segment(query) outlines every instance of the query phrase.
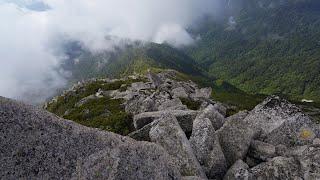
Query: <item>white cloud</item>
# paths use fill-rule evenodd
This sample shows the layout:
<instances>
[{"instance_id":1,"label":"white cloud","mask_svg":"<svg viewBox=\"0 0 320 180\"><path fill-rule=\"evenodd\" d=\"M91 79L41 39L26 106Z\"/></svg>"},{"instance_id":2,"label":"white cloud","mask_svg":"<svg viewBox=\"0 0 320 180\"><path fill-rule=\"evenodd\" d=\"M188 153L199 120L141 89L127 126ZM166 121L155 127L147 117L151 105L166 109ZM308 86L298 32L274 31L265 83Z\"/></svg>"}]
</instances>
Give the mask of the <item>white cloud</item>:
<instances>
[{"instance_id":1,"label":"white cloud","mask_svg":"<svg viewBox=\"0 0 320 180\"><path fill-rule=\"evenodd\" d=\"M177 47L184 45L189 45L193 43L194 41L194 40L187 32L187 31L180 26L176 24L168 24L160 27L154 37L153 41L157 43L161 43L166 42L173 45Z\"/></svg>"},{"instance_id":2,"label":"white cloud","mask_svg":"<svg viewBox=\"0 0 320 180\"><path fill-rule=\"evenodd\" d=\"M59 47L59 41L73 40L78 41L86 48L92 51L111 50L115 44L121 43L123 39L146 41L153 41L158 43L167 42L177 46L186 45L193 42L192 37L187 33L186 28L203 15L214 13L217 0L12 0L4 0L0 5L0 40L0 95L8 97L29 100L25 95L36 94L41 94L33 102L41 101L46 97L51 96L55 89L59 88L65 84L64 78L56 71L62 59L52 52ZM30 10L29 5L39 3L46 4L49 8L43 11Z\"/></svg>"},{"instance_id":3,"label":"white cloud","mask_svg":"<svg viewBox=\"0 0 320 180\"><path fill-rule=\"evenodd\" d=\"M160 43L164 41L173 42L176 44L190 43L190 36L186 33L185 28L204 14L213 14L217 0L160 0L97 0L45 0L51 8L48 14L53 29L67 36L72 39L80 40L85 45L89 48L94 50L105 49L109 47L111 43L104 39L105 35L136 40L149 41L155 40ZM173 37L179 32L184 33L178 38ZM163 36L168 35L167 38Z\"/></svg>"},{"instance_id":4,"label":"white cloud","mask_svg":"<svg viewBox=\"0 0 320 180\"><path fill-rule=\"evenodd\" d=\"M46 45L49 37L48 32L46 14L38 13L19 8L13 4L2 4L0 7L0 22L5 22L0 24L0 64L0 95L3 96L25 100L25 94L28 93L28 94L44 92L48 96L53 95L51 89L55 89L64 84L63 80L53 68L57 67L58 61L52 54ZM44 96L35 96L34 102L38 102L43 100Z\"/></svg>"}]
</instances>

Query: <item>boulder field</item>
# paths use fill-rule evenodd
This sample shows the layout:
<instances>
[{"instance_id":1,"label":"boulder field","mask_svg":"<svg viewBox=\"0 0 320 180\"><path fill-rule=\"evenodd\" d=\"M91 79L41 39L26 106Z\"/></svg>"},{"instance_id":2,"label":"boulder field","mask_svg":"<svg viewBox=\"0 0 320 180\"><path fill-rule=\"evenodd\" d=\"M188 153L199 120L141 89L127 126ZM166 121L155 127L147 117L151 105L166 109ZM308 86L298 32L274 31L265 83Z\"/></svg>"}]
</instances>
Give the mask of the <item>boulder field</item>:
<instances>
[{"instance_id":1,"label":"boulder field","mask_svg":"<svg viewBox=\"0 0 320 180\"><path fill-rule=\"evenodd\" d=\"M227 106L210 99L211 88L199 88L194 82L174 80L172 73L163 73L157 74L149 73L147 82L134 82L124 91L100 92L90 96L91 99L106 95L115 98L125 99L124 106L125 110L133 115L133 123L135 130L127 136L122 136L109 132L83 126L69 120L65 120L43 109L5 98L0 97L0 179L131 179L164 180L168 179L179 180L203 180L207 179L242 180L298 179L313 180L320 179L320 126L295 105L277 96L270 96L250 111L243 111L227 117ZM181 101L186 98L199 103L199 108L191 109ZM78 107L85 103L88 98L76 103Z\"/></svg>"}]
</instances>

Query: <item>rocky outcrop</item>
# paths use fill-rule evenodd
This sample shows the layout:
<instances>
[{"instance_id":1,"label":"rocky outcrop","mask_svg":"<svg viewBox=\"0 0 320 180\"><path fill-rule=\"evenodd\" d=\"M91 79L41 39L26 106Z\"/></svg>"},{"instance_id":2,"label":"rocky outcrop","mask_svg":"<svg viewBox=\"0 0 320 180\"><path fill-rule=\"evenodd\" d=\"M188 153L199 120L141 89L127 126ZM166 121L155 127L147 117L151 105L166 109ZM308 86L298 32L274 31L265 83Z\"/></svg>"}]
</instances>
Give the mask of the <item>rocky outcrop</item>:
<instances>
[{"instance_id":1,"label":"rocky outcrop","mask_svg":"<svg viewBox=\"0 0 320 180\"><path fill-rule=\"evenodd\" d=\"M116 83L104 91L100 89L96 92L91 89L90 93L84 95L71 105L73 109L81 108L84 112L86 103L102 98L117 102L123 112L128 114L127 119L133 118L133 126L129 131L135 130L126 137L78 125L70 121L64 120L42 110L6 99L0 97L0 179L142 179L237 179L241 180L268 179L320 179L320 141L320 125L316 124L296 106L277 96L270 96L251 111L243 111L226 118L228 106L210 99L212 88L200 88L191 81L179 81L175 71L166 71L157 74L149 72L147 77L140 77L134 81L130 79L112 80L106 79L92 80L96 87L98 83ZM86 89L86 81L73 87L70 91L54 101L61 99L65 100Z\"/></svg>"},{"instance_id":2,"label":"rocky outcrop","mask_svg":"<svg viewBox=\"0 0 320 180\"><path fill-rule=\"evenodd\" d=\"M148 142L137 142L129 138L120 136L115 134L85 127L60 118L52 114L31 106L26 105L0 97L0 104L0 179L107 179L180 179L180 175L176 167L172 165L170 157L162 147Z\"/></svg>"},{"instance_id":3,"label":"rocky outcrop","mask_svg":"<svg viewBox=\"0 0 320 180\"><path fill-rule=\"evenodd\" d=\"M273 96L267 98L264 102L260 104L246 117L245 121L251 125L251 129L261 130L261 138L267 142L274 145L283 144L287 146L302 145L308 144L313 141L315 137L320 135L319 130L319 126L315 125L312 120L301 111L298 107L279 97Z\"/></svg>"},{"instance_id":4,"label":"rocky outcrop","mask_svg":"<svg viewBox=\"0 0 320 180\"><path fill-rule=\"evenodd\" d=\"M274 146L281 144L289 147L308 144L312 143L313 139L319 136L319 126L315 125L309 117L303 114L299 108L285 100L275 96L270 96L265 101L258 105L247 115L244 113L228 118L224 125L218 132L221 145L229 166L233 164L238 159L244 159L248 152L250 146L254 139L270 144ZM264 159L266 158L261 156L260 158Z\"/></svg>"}]
</instances>

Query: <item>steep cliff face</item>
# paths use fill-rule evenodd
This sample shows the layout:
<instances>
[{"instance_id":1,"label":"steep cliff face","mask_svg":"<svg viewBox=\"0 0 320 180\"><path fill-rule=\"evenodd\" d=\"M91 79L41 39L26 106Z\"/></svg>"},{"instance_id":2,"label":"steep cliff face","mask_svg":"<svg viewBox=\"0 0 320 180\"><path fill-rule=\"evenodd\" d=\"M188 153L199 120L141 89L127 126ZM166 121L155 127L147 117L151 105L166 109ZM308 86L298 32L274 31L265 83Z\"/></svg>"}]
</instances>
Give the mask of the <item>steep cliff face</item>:
<instances>
[{"instance_id":1,"label":"steep cliff face","mask_svg":"<svg viewBox=\"0 0 320 180\"><path fill-rule=\"evenodd\" d=\"M137 75L115 80L105 79L95 79L78 84L47 104L46 108L60 116L71 120L65 120L41 109L4 98L0 98L0 179L23 179L27 178L36 179L251 179L320 179L319 155L320 151L320 126L295 105L277 96L270 96L252 110L240 112L231 116L228 115L230 106L211 100L212 89L200 87L195 83L184 78L175 71L165 71L157 74L149 72L146 76ZM128 136L122 136L103 130L110 130ZM76 122L100 129L95 129L76 124Z\"/></svg>"}]
</instances>

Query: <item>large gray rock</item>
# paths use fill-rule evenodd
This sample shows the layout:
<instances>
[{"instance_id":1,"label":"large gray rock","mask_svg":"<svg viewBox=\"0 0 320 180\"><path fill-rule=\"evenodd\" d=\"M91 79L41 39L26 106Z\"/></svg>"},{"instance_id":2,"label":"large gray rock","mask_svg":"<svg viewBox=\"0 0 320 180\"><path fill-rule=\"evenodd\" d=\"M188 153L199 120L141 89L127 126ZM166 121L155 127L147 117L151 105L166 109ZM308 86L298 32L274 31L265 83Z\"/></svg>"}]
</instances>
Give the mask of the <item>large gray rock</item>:
<instances>
[{"instance_id":1,"label":"large gray rock","mask_svg":"<svg viewBox=\"0 0 320 180\"><path fill-rule=\"evenodd\" d=\"M223 125L226 119L225 118L214 106L215 105L210 104L203 110L199 113L198 118L202 119L206 118L210 119L210 120L212 124L215 129L216 130L220 129Z\"/></svg>"},{"instance_id":2,"label":"large gray rock","mask_svg":"<svg viewBox=\"0 0 320 180\"><path fill-rule=\"evenodd\" d=\"M281 98L276 96L271 96L267 98L263 101L263 102L255 107L246 118L246 121L250 123L253 128L258 127L261 129L263 134L268 134L279 127L286 121L291 118L291 119L298 113L300 113L300 109Z\"/></svg>"},{"instance_id":3,"label":"large gray rock","mask_svg":"<svg viewBox=\"0 0 320 180\"><path fill-rule=\"evenodd\" d=\"M256 135L257 135L256 131L251 129L249 126L249 124L242 119L239 119L234 117L227 120L222 128L217 131L217 132L221 146L228 164L228 166L230 166L235 163L238 159L243 159L246 155L250 146L251 142Z\"/></svg>"},{"instance_id":4,"label":"large gray rock","mask_svg":"<svg viewBox=\"0 0 320 180\"><path fill-rule=\"evenodd\" d=\"M274 130L270 133L264 138L264 141L274 145L282 144L291 147L289 146L305 145L312 144L314 139L318 137L320 137L320 131L319 127L306 115L302 115L297 117L291 118L284 122L281 126Z\"/></svg>"},{"instance_id":5,"label":"large gray rock","mask_svg":"<svg viewBox=\"0 0 320 180\"><path fill-rule=\"evenodd\" d=\"M214 139L215 133L215 131L212 125L210 120L207 118L196 118L193 123L193 127L192 134L190 138L190 143L193 150L197 158L201 165L204 165L213 147L215 138Z\"/></svg>"},{"instance_id":6,"label":"large gray rock","mask_svg":"<svg viewBox=\"0 0 320 180\"><path fill-rule=\"evenodd\" d=\"M139 114L134 116L134 125L136 129L139 129L152 122L156 119L160 118L162 114L170 113L174 115L177 119L182 129L187 133L188 133L192 132L192 128L193 122L198 113L197 111L189 110L173 110L169 111L165 110L166 111L147 112Z\"/></svg>"},{"instance_id":7,"label":"large gray rock","mask_svg":"<svg viewBox=\"0 0 320 180\"><path fill-rule=\"evenodd\" d=\"M250 169L251 177L249 178L253 180L256 179L280 179L278 180L287 179L301 179L316 180L320 179L320 146L314 145L304 146L293 147L285 153L285 157L276 157L268 161L269 162L262 163Z\"/></svg>"},{"instance_id":8,"label":"large gray rock","mask_svg":"<svg viewBox=\"0 0 320 180\"><path fill-rule=\"evenodd\" d=\"M179 179L181 178L177 168L171 162L169 156L163 148L155 144L144 142L138 142L126 137L82 126L67 120L61 119L54 115L43 110L7 99L0 97L0 179Z\"/></svg>"},{"instance_id":9,"label":"large gray rock","mask_svg":"<svg viewBox=\"0 0 320 180\"><path fill-rule=\"evenodd\" d=\"M299 167L295 159L291 157L290 158L284 157L276 157L271 160L267 162L259 164L251 169L250 170L250 179L254 180L257 179L273 179L277 180L290 179L299 179Z\"/></svg>"},{"instance_id":10,"label":"large gray rock","mask_svg":"<svg viewBox=\"0 0 320 180\"><path fill-rule=\"evenodd\" d=\"M227 167L226 160L223 153L214 129L212 125L210 120L206 118L204 119L196 118L193 124L193 129L192 134L190 138L190 143L193 150L200 164L205 171L208 178L222 178L226 171Z\"/></svg>"},{"instance_id":11,"label":"large gray rock","mask_svg":"<svg viewBox=\"0 0 320 180\"><path fill-rule=\"evenodd\" d=\"M152 116L152 122L133 132L128 135L130 137L138 141L151 141L149 136L149 132L153 126L154 127L158 122L158 118L160 118L162 114L165 114L173 111L161 111L161 113L156 112L154 116ZM180 122L178 121L179 123L184 124L187 122L189 122L189 120L186 121L183 117L177 116L178 120L180 120ZM183 129L184 131L190 133L192 129L193 128L189 126L191 125L187 125L186 128ZM192 121L191 121L193 118L194 117L190 118L190 123L192 123ZM147 115L153 114L155 113L147 113ZM193 116L195 117L196 116L196 112ZM144 114L144 112L141 116L141 118L143 114ZM136 115L139 116L140 116L140 115Z\"/></svg>"},{"instance_id":12,"label":"large gray rock","mask_svg":"<svg viewBox=\"0 0 320 180\"><path fill-rule=\"evenodd\" d=\"M319 128L312 121L309 117L302 113L302 112L298 107L279 97L275 96L270 96L263 102L254 108L250 113L245 119L246 123L250 124L251 129L261 130L261 138L265 141L269 143L274 145L283 144L289 146L308 144L311 144L314 138L319 135Z\"/></svg>"},{"instance_id":13,"label":"large gray rock","mask_svg":"<svg viewBox=\"0 0 320 180\"><path fill-rule=\"evenodd\" d=\"M249 178L249 173L248 169L249 169L248 165L241 160L237 160L231 167L228 171L223 179L226 180L248 180Z\"/></svg>"},{"instance_id":14,"label":"large gray rock","mask_svg":"<svg viewBox=\"0 0 320 180\"><path fill-rule=\"evenodd\" d=\"M151 141L156 143L162 146L168 153L171 157L176 166L178 166L182 176L197 176L202 178L206 178L206 176L195 156L193 152L190 144L185 134L179 125L177 120L174 115L167 113L161 116L157 121L158 121L156 125L152 127L149 133Z\"/></svg>"}]
</instances>

